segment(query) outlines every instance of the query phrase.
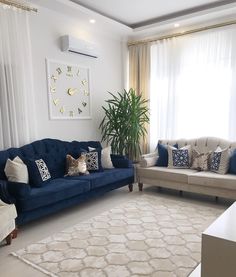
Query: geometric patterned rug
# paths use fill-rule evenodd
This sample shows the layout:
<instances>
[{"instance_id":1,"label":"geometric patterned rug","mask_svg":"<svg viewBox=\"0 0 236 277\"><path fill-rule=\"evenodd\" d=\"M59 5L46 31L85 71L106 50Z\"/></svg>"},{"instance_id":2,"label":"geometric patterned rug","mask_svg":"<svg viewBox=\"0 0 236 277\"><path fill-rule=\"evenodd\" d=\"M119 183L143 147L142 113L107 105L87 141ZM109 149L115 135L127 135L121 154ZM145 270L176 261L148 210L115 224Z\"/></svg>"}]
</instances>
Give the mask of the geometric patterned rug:
<instances>
[{"instance_id":1,"label":"geometric patterned rug","mask_svg":"<svg viewBox=\"0 0 236 277\"><path fill-rule=\"evenodd\" d=\"M201 233L224 211L223 207L196 201L192 202L179 197L172 199L159 195L142 195L136 199L132 200L90 219L17 251L12 254L28 264L50 276L71 277L115 277L144 276L161 277L188 276L200 261L201 241Z\"/></svg>"}]
</instances>

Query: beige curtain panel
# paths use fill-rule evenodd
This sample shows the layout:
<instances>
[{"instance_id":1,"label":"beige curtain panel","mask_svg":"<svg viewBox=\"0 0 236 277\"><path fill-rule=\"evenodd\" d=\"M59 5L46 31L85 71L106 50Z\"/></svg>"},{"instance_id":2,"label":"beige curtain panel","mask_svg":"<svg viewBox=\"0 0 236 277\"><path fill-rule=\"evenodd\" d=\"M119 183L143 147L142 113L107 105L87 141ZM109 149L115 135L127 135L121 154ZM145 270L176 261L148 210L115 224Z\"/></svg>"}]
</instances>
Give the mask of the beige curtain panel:
<instances>
[{"instance_id":1,"label":"beige curtain panel","mask_svg":"<svg viewBox=\"0 0 236 277\"><path fill-rule=\"evenodd\" d=\"M129 87L135 89L136 93L139 95L141 94L145 99L149 99L150 74L150 44L143 44L139 45L135 45L129 46ZM149 150L149 126L147 126L148 134L142 143L142 152L146 154Z\"/></svg>"}]
</instances>

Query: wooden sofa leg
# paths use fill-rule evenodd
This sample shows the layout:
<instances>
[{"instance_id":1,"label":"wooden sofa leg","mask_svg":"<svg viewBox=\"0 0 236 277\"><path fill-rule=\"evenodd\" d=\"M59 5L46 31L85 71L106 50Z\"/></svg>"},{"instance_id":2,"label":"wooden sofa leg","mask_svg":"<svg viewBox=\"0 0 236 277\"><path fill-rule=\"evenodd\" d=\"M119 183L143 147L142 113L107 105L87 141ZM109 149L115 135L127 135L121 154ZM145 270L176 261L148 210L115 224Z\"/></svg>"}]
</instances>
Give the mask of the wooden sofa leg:
<instances>
[{"instance_id":1,"label":"wooden sofa leg","mask_svg":"<svg viewBox=\"0 0 236 277\"><path fill-rule=\"evenodd\" d=\"M18 238L17 237L17 233L18 229L17 228L13 230L6 238L6 243L7 245L11 245L12 241L12 239Z\"/></svg>"},{"instance_id":2,"label":"wooden sofa leg","mask_svg":"<svg viewBox=\"0 0 236 277\"><path fill-rule=\"evenodd\" d=\"M129 184L128 187L129 187L129 191L132 192L133 190L133 184Z\"/></svg>"},{"instance_id":3,"label":"wooden sofa leg","mask_svg":"<svg viewBox=\"0 0 236 277\"><path fill-rule=\"evenodd\" d=\"M143 191L143 183L138 183L139 191Z\"/></svg>"},{"instance_id":4,"label":"wooden sofa leg","mask_svg":"<svg viewBox=\"0 0 236 277\"><path fill-rule=\"evenodd\" d=\"M6 238L6 244L9 245L11 244L12 240L12 233L10 233Z\"/></svg>"},{"instance_id":5,"label":"wooden sofa leg","mask_svg":"<svg viewBox=\"0 0 236 277\"><path fill-rule=\"evenodd\" d=\"M180 190L179 193L179 194L182 198L183 194L183 191Z\"/></svg>"},{"instance_id":6,"label":"wooden sofa leg","mask_svg":"<svg viewBox=\"0 0 236 277\"><path fill-rule=\"evenodd\" d=\"M215 198L215 202L218 202L218 198L219 199L217 195Z\"/></svg>"},{"instance_id":7,"label":"wooden sofa leg","mask_svg":"<svg viewBox=\"0 0 236 277\"><path fill-rule=\"evenodd\" d=\"M18 230L17 226L12 232L12 239L13 239L17 238Z\"/></svg>"}]
</instances>

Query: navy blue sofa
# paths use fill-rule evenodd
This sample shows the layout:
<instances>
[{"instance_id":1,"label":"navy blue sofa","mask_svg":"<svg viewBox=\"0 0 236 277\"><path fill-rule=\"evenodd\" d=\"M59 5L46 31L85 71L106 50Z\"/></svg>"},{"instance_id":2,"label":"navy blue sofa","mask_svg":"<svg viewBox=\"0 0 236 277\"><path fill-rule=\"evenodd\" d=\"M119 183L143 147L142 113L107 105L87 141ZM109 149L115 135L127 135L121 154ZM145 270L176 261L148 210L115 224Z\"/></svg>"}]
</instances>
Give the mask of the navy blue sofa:
<instances>
[{"instance_id":1,"label":"navy blue sofa","mask_svg":"<svg viewBox=\"0 0 236 277\"><path fill-rule=\"evenodd\" d=\"M97 196L111 190L127 185L131 188L134 180L134 170L131 162L126 157L119 155L111 155L112 161L115 169L106 169L101 172L91 173L90 175L82 176L64 177L66 169L66 154L69 154L76 158L79 156L79 150L84 149L88 150L88 147L101 148L100 142L96 141L81 142L75 141L71 142L67 142L54 139L43 139L24 146L20 148L11 148L4 151L0 151L0 176L1 198L7 197L9 199L1 199L6 201L15 203L18 214L16 221L18 226L46 215L51 214L60 210L77 204L93 196ZM29 159L46 158L48 167L53 178L40 187L34 187L29 184L21 183L8 182L4 172L5 165L8 158L12 159L18 155L22 160ZM6 191L4 193L4 187Z\"/></svg>"}]
</instances>

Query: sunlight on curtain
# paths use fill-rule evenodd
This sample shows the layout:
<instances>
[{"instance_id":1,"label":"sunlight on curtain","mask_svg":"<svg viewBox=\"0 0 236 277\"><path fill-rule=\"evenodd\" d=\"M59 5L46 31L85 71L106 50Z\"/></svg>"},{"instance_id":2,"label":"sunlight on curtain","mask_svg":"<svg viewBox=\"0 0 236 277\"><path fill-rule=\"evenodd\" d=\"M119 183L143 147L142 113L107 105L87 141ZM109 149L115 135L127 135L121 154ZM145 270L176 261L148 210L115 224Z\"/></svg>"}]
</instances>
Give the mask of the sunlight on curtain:
<instances>
[{"instance_id":1,"label":"sunlight on curtain","mask_svg":"<svg viewBox=\"0 0 236 277\"><path fill-rule=\"evenodd\" d=\"M129 46L129 87L134 89L138 95L143 95L141 96L145 99L149 99L150 83L150 45L148 44L145 44L141 45L135 45ZM142 152L143 154L149 152L149 135L147 135L141 142L141 146ZM149 125L147 123L146 127L149 134Z\"/></svg>"},{"instance_id":2,"label":"sunlight on curtain","mask_svg":"<svg viewBox=\"0 0 236 277\"><path fill-rule=\"evenodd\" d=\"M234 28L221 29L187 36L160 41L151 46L151 84L150 97L151 101L150 105L151 111L150 136L151 149L155 148L159 138L177 139L178 138L192 138L202 136L215 136L228 139L236 140L235 109L236 92L235 87L236 83L235 72L236 57L234 52L236 37L236 29Z\"/></svg>"},{"instance_id":3,"label":"sunlight on curtain","mask_svg":"<svg viewBox=\"0 0 236 277\"><path fill-rule=\"evenodd\" d=\"M28 12L5 5L0 4L0 149L8 148L14 146L20 146L31 141L35 138L34 101L34 95L33 86L31 50L28 17Z\"/></svg>"}]
</instances>

